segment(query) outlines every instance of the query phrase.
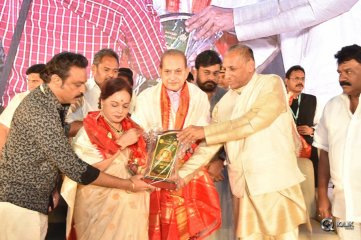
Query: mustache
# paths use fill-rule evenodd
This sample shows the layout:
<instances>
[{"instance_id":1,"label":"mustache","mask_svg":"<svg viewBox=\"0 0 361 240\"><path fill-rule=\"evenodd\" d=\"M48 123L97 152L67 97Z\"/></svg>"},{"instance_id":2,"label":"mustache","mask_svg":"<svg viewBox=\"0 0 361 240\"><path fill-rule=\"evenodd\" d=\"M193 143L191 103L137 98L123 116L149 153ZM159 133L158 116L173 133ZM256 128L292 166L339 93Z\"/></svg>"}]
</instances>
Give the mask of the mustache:
<instances>
[{"instance_id":1,"label":"mustache","mask_svg":"<svg viewBox=\"0 0 361 240\"><path fill-rule=\"evenodd\" d=\"M296 87L304 87L303 84L297 84Z\"/></svg>"},{"instance_id":2,"label":"mustache","mask_svg":"<svg viewBox=\"0 0 361 240\"><path fill-rule=\"evenodd\" d=\"M352 86L351 83L345 81L341 81L343 82L340 82L340 86Z\"/></svg>"},{"instance_id":3,"label":"mustache","mask_svg":"<svg viewBox=\"0 0 361 240\"><path fill-rule=\"evenodd\" d=\"M79 98L83 97L83 96L82 92L81 94L78 95L74 98Z\"/></svg>"}]
</instances>

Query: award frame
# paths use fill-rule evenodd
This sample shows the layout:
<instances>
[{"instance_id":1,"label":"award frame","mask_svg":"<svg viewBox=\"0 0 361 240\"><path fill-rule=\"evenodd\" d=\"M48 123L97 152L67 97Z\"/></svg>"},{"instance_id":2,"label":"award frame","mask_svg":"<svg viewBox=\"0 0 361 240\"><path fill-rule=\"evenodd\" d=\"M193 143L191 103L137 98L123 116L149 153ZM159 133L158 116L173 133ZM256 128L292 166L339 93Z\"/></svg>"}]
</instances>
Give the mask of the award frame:
<instances>
[{"instance_id":1,"label":"award frame","mask_svg":"<svg viewBox=\"0 0 361 240\"><path fill-rule=\"evenodd\" d=\"M170 179L175 173L180 150L180 143L177 138L178 130L170 130L168 131L160 132L155 135L148 157L148 165L147 170L144 176L144 181L156 187L170 189L176 189L176 183Z\"/></svg>"}]
</instances>

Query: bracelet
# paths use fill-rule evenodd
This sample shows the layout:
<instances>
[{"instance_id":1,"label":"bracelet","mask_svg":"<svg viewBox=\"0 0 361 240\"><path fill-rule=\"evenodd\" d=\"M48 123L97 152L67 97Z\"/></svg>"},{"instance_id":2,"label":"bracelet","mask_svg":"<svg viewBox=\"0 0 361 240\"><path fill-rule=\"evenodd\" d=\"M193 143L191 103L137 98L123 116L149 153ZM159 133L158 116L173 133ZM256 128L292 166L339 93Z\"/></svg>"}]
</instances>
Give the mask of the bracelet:
<instances>
[{"instance_id":1,"label":"bracelet","mask_svg":"<svg viewBox=\"0 0 361 240\"><path fill-rule=\"evenodd\" d=\"M126 190L127 193L131 193L135 191L135 184L132 179L129 178L128 180L130 181L132 186L132 190Z\"/></svg>"}]
</instances>

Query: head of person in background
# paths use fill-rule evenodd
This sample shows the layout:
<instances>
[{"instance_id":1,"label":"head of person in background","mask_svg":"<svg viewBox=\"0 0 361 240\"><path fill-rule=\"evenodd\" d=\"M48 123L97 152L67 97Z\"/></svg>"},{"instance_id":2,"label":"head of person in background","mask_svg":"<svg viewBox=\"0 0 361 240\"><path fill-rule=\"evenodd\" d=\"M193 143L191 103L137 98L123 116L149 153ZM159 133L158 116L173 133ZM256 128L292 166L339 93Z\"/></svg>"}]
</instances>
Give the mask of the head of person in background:
<instances>
[{"instance_id":1,"label":"head of person in background","mask_svg":"<svg viewBox=\"0 0 361 240\"><path fill-rule=\"evenodd\" d=\"M288 69L286 73L285 79L285 83L288 94L294 98L297 98L299 94L303 91L305 82L305 72L304 68L298 65L295 65Z\"/></svg>"},{"instance_id":2,"label":"head of person in background","mask_svg":"<svg viewBox=\"0 0 361 240\"><path fill-rule=\"evenodd\" d=\"M173 49L171 49L164 52L161 58L160 65L160 75L163 84L166 89L175 92L181 90L185 83L189 73L189 69L187 66L187 61L185 56L183 52Z\"/></svg>"},{"instance_id":3,"label":"head of person in background","mask_svg":"<svg viewBox=\"0 0 361 240\"><path fill-rule=\"evenodd\" d=\"M196 76L196 82L200 89L206 93L210 93L215 91L218 83L218 78L221 67L222 62L217 52L211 50L207 50L197 55L195 62Z\"/></svg>"},{"instance_id":4,"label":"head of person in background","mask_svg":"<svg viewBox=\"0 0 361 240\"><path fill-rule=\"evenodd\" d=\"M358 99L361 92L361 46L355 45L346 46L336 53L335 56L338 66L337 71L339 74L339 83L343 90L343 93L348 95L352 98Z\"/></svg>"},{"instance_id":5,"label":"head of person in background","mask_svg":"<svg viewBox=\"0 0 361 240\"><path fill-rule=\"evenodd\" d=\"M102 49L95 54L93 59L93 63L91 68L92 74L96 83L99 87L107 80L111 78L117 77L119 66L119 57L117 53L113 50L108 48L104 48L106 49Z\"/></svg>"},{"instance_id":6,"label":"head of person in background","mask_svg":"<svg viewBox=\"0 0 361 240\"><path fill-rule=\"evenodd\" d=\"M119 68L118 71L118 77L125 77L128 82L133 89L134 86L133 71L131 69L127 68Z\"/></svg>"},{"instance_id":7,"label":"head of person in background","mask_svg":"<svg viewBox=\"0 0 361 240\"><path fill-rule=\"evenodd\" d=\"M85 84L87 80L87 75L86 68L88 64L88 61L83 55L70 52L61 52L63 53L56 54L46 65L45 71L41 73L41 78L46 82L48 82L48 86L57 98L61 104L69 104L74 103L81 97L85 91Z\"/></svg>"},{"instance_id":8,"label":"head of person in background","mask_svg":"<svg viewBox=\"0 0 361 240\"><path fill-rule=\"evenodd\" d=\"M121 129L121 122L124 118L128 116L132 94L132 88L129 84L127 77L115 77L117 78L112 78L106 81L101 87L100 104L101 113L109 124L116 129Z\"/></svg>"},{"instance_id":9,"label":"head of person in background","mask_svg":"<svg viewBox=\"0 0 361 240\"><path fill-rule=\"evenodd\" d=\"M26 70L27 86L28 90L30 91L34 90L37 87L41 85L44 81L40 76L41 72L43 72L45 69L46 65L44 64L35 64L31 66Z\"/></svg>"},{"instance_id":10,"label":"head of person in background","mask_svg":"<svg viewBox=\"0 0 361 240\"><path fill-rule=\"evenodd\" d=\"M228 86L225 81L225 70L223 66L222 65L218 76L218 87L225 88L223 89L228 89Z\"/></svg>"}]
</instances>

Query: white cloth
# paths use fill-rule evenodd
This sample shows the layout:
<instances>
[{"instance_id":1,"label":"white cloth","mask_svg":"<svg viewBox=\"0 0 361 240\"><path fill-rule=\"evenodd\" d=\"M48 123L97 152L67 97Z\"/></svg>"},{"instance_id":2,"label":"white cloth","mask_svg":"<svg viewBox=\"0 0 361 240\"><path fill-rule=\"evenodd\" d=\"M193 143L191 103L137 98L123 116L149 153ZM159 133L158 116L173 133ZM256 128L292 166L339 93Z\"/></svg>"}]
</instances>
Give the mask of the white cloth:
<instances>
[{"instance_id":1,"label":"white cloth","mask_svg":"<svg viewBox=\"0 0 361 240\"><path fill-rule=\"evenodd\" d=\"M331 180L335 186L333 192L334 197L332 207L332 214L337 217L344 219L348 221L361 222L361 168L360 154L361 136L360 132L361 126L361 108L360 103L353 115L350 110L350 101L347 95L343 94L332 98L326 105L321 119L315 132L313 146L328 152L330 166Z\"/></svg>"},{"instance_id":2,"label":"white cloth","mask_svg":"<svg viewBox=\"0 0 361 240\"><path fill-rule=\"evenodd\" d=\"M160 106L162 83L158 83L158 84L145 90L138 95L135 110L131 117L135 121L146 131L152 130L158 130L162 128L162 120ZM210 104L206 93L205 93L193 84L187 82L184 84L188 84L189 94L190 98L188 112L183 127L186 127L190 125L205 126L209 124L210 120ZM183 165L178 171L179 176L183 178L195 172L199 167L199 165L190 165L186 167L184 163ZM174 126L174 122L170 123L176 119L171 117L169 125Z\"/></svg>"},{"instance_id":3,"label":"white cloth","mask_svg":"<svg viewBox=\"0 0 361 240\"><path fill-rule=\"evenodd\" d=\"M1 114L0 117L0 123L7 127L8 128L10 128L11 122L15 111L21 102L30 92L31 91L27 91L15 95L4 110Z\"/></svg>"},{"instance_id":4,"label":"white cloth","mask_svg":"<svg viewBox=\"0 0 361 240\"><path fill-rule=\"evenodd\" d=\"M96 239L127 239L131 240L144 239L148 238L149 199L149 193L145 191L134 193L129 193L124 190L112 188L107 188L91 185L82 186L66 177L65 178L62 186L61 193L68 205L66 236L69 236L71 228L72 220L78 239ZM94 164L103 161L103 158L98 150L91 142L84 128L81 128L74 139L73 144L75 153L84 161L90 164ZM130 152L130 148L125 148L111 163L104 172L110 175L125 179L129 179L131 175L127 167Z\"/></svg>"},{"instance_id":5,"label":"white cloth","mask_svg":"<svg viewBox=\"0 0 361 240\"><path fill-rule=\"evenodd\" d=\"M266 55L275 53L280 48L282 53L285 70L294 65L300 65L304 67L306 72L306 80L304 92L312 94L317 96L318 102L321 111L328 100L341 92L338 82L338 75L336 71L336 61L333 55L344 46L354 44L361 45L361 34L356 34L361 32L361 1L353 0L286 0L288 1L268 0L220 1L213 0L211 3L219 6L233 7L237 4L243 4L243 6L234 9L234 16L235 28L238 40L243 42L253 48L256 58L257 65L263 65L263 59L269 59ZM272 36L277 34L278 41L268 41L260 38ZM266 41L268 45L263 44L262 41ZM249 41L255 39L260 42Z\"/></svg>"},{"instance_id":6,"label":"white cloth","mask_svg":"<svg viewBox=\"0 0 361 240\"><path fill-rule=\"evenodd\" d=\"M94 79L95 78L89 78L86 84L86 92L84 93L83 100L83 105L75 110L75 111L68 114L66 120L69 124L75 121L82 121L90 111L97 111L99 106L99 99L101 91L99 87L96 83Z\"/></svg>"},{"instance_id":7,"label":"white cloth","mask_svg":"<svg viewBox=\"0 0 361 240\"><path fill-rule=\"evenodd\" d=\"M161 82L156 85L152 87L146 89L138 95L134 111L131 118L135 121L143 128L147 131L158 128L158 129L162 127L162 122L160 106L162 84ZM210 116L209 112L210 106L208 98L206 94L196 86L193 84L186 82L188 86L190 99L188 111L184 124L184 128L190 125L204 126L209 124L210 120Z\"/></svg>"},{"instance_id":8,"label":"white cloth","mask_svg":"<svg viewBox=\"0 0 361 240\"><path fill-rule=\"evenodd\" d=\"M281 190L295 185L305 180L297 166L296 147L293 143L292 127L293 121L289 108L286 107L287 111L280 114L269 126L243 138L226 142L225 147L230 164L228 164L228 170L231 188L234 195L240 198L243 194L246 180L250 195L257 195ZM234 107L229 120L235 120L244 117L247 112L249 112L264 91L268 91L273 88L269 86L282 86L284 100L281 102L286 102L286 93L281 79L275 75L262 75L254 74L252 78L246 86L242 89L241 93L235 97L233 91L228 91L215 107L218 109L218 117L223 123L222 117L227 117L225 112L223 115L221 107L226 105L230 102L234 101ZM250 119L250 124L255 128L258 121L263 121L258 119ZM241 128L238 131L246 130ZM269 182L272 178L272 183Z\"/></svg>"},{"instance_id":9,"label":"white cloth","mask_svg":"<svg viewBox=\"0 0 361 240\"><path fill-rule=\"evenodd\" d=\"M0 202L0 217L1 221L0 228L0 240L44 240L47 232L48 224L48 216L39 212L17 206L13 204L6 202Z\"/></svg>"}]
</instances>

